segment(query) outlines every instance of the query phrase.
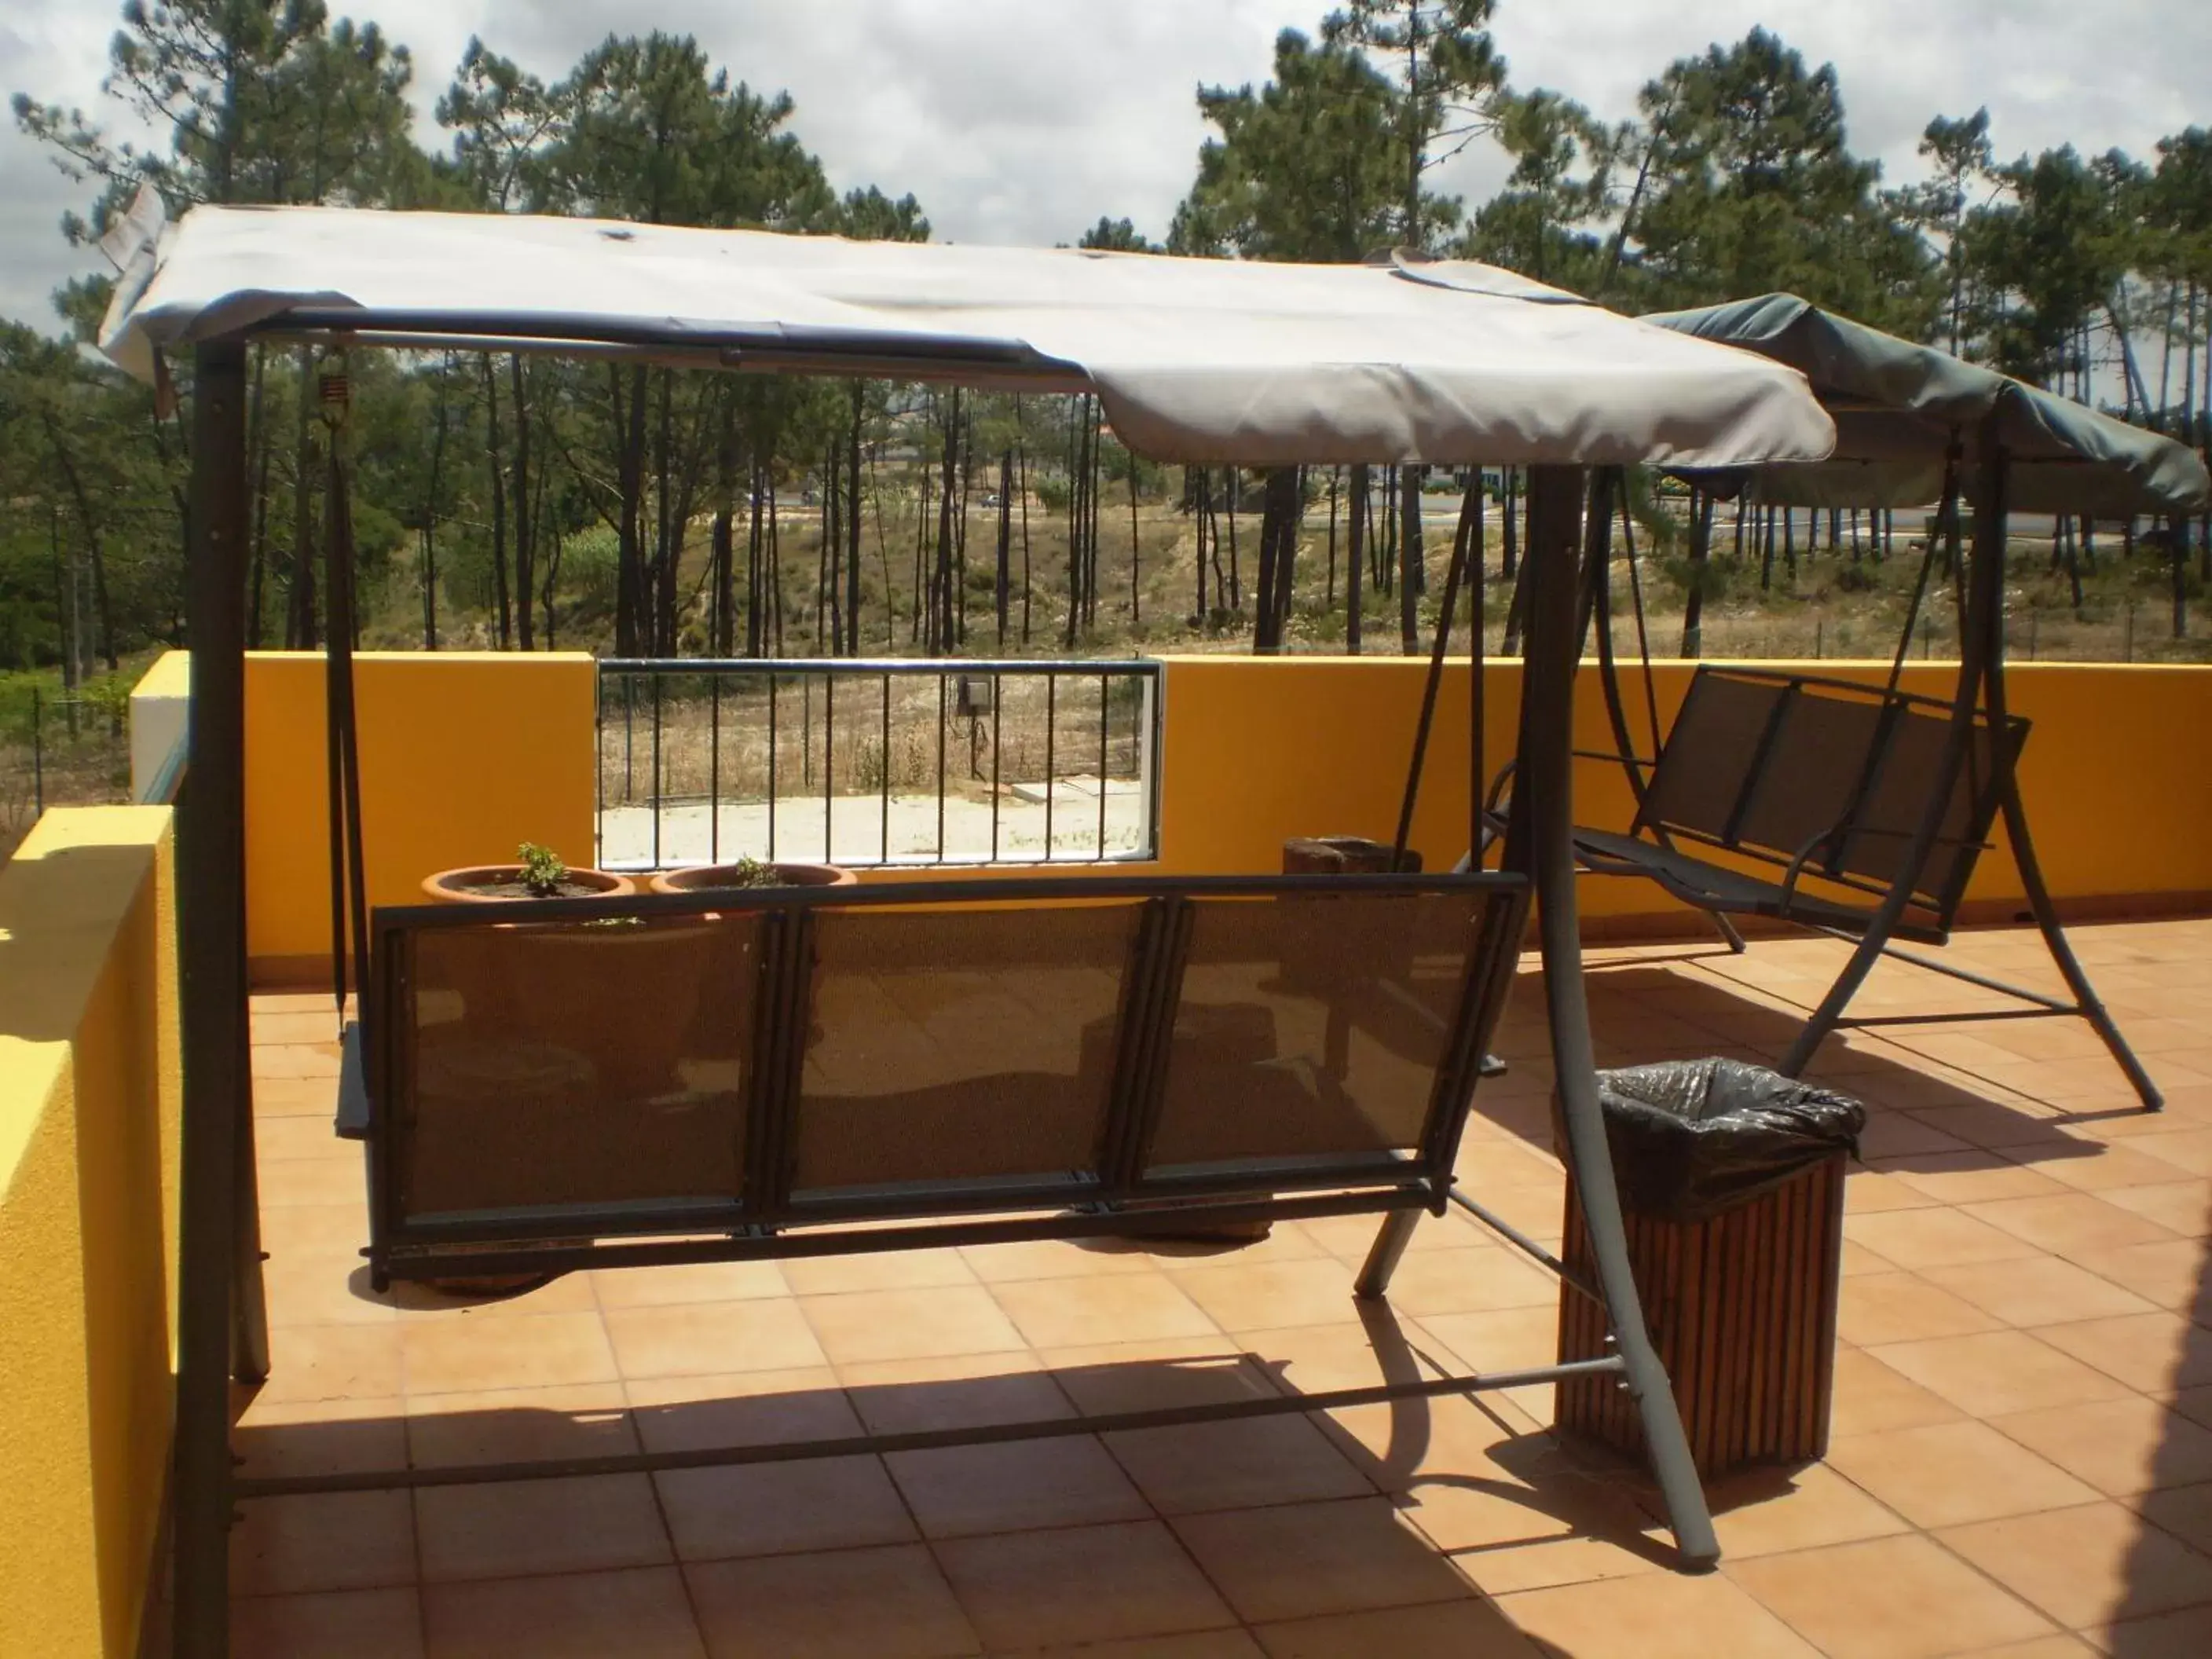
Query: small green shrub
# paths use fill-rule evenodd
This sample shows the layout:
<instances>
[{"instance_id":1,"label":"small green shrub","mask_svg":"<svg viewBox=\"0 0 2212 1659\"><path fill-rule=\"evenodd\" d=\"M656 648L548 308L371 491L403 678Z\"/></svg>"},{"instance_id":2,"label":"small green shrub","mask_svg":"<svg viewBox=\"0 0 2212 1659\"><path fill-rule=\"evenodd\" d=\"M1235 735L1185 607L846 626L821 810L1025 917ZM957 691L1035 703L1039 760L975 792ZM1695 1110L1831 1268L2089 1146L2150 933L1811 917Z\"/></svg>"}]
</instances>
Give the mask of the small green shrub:
<instances>
[{"instance_id":1,"label":"small green shrub","mask_svg":"<svg viewBox=\"0 0 2212 1659\"><path fill-rule=\"evenodd\" d=\"M556 853L544 845L525 842L518 848L521 883L533 896L548 897L556 896L568 874L568 866Z\"/></svg>"}]
</instances>

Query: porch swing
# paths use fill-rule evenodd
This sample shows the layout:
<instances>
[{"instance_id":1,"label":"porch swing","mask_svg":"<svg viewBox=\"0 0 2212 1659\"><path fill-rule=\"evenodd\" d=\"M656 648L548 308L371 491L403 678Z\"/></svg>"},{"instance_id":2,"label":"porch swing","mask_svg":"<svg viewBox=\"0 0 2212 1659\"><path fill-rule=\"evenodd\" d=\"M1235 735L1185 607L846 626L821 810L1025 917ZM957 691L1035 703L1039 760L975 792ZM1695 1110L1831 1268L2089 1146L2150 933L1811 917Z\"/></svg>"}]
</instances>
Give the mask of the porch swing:
<instances>
[{"instance_id":1,"label":"porch swing","mask_svg":"<svg viewBox=\"0 0 2212 1659\"><path fill-rule=\"evenodd\" d=\"M1645 878L1711 919L1734 952L1747 948L1731 917L1754 916L1855 944L1853 955L1793 1042L1781 1069L1798 1076L1837 1028L2064 1015L2088 1021L2148 1110L2160 1110L2163 1097L2100 1000L2066 937L2033 848L2015 772L2030 723L2007 709L2003 678L2003 580L2008 510L2015 502L2077 511L2198 511L2211 493L2202 465L2183 447L1989 371L1822 312L1792 295L1775 296L1647 320L1759 352L1803 371L1838 423L1838 451L1827 461L1677 475L1717 492L1803 507L1892 506L1926 500L1940 477L1940 504L1886 679L1879 687L1815 674L1700 663L1672 726L1662 739L1634 542L1626 548L1652 756L1636 752L1613 645L1609 571L1618 470L1593 475L1583 577L1583 638L1595 623L1597 665L1616 752L1578 754L1620 765L1637 807L1625 832L1575 826L1576 861L1585 872ZM2063 998L1990 977L1895 943L1948 943L1977 862L2001 813L2030 912L2067 988ZM1882 955L2002 995L2011 1006L1851 1016L1848 1006ZM1909 645L1927 601L1939 552L1947 552L1962 653L1956 692L1949 702L1899 689ZM1510 766L1489 790L1480 844L1498 834ZM1975 490L1971 558L1958 510L1970 475Z\"/></svg>"}]
</instances>

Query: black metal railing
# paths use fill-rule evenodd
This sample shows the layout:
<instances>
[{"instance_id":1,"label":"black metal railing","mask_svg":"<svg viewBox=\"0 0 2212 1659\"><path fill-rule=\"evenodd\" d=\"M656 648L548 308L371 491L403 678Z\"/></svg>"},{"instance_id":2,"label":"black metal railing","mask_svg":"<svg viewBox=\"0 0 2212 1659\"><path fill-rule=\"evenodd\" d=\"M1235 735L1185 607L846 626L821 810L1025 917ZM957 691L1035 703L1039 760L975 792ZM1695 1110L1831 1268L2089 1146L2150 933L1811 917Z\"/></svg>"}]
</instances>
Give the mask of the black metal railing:
<instances>
[{"instance_id":1,"label":"black metal railing","mask_svg":"<svg viewBox=\"0 0 2212 1659\"><path fill-rule=\"evenodd\" d=\"M617 870L660 868L753 858L902 866L1146 860L1158 857L1161 665L1151 660L690 659L605 659L599 663L597 773L600 865Z\"/></svg>"}]
</instances>

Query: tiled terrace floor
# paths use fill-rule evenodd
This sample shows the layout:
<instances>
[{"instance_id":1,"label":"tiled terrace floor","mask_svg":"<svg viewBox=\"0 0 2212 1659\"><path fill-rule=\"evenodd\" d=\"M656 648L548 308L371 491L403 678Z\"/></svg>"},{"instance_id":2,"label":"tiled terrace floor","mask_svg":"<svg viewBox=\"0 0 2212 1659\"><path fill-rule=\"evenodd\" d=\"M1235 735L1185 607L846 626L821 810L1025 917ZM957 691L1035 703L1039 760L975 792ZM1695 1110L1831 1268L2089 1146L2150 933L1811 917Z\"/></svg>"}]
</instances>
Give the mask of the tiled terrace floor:
<instances>
[{"instance_id":1,"label":"tiled terrace floor","mask_svg":"<svg viewBox=\"0 0 2212 1659\"><path fill-rule=\"evenodd\" d=\"M1176 1659L1495 1656L2007 1656L2203 1659L2212 1639L2212 921L2084 928L2077 942L2172 1100L2164 1116L2143 1117L2083 1024L2057 1020L1907 1028L1832 1042L1819 1070L1874 1108L1864 1167L1851 1175L1833 1444L1824 1465L1735 1480L1713 1492L1727 1561L1716 1575L1680 1577L1638 1473L1549 1434L1548 1389L1381 1411L839 1462L254 1502L234 1536L238 1650L288 1659L471 1656L887 1659L1040 1651ZM1210 1255L1038 1243L850 1259L571 1276L516 1301L465 1307L369 1295L356 1253L366 1239L359 1149L331 1137L334 1064L326 1004L270 997L256 1008L257 1105L275 1352L272 1378L243 1409L235 1441L251 1472L291 1472L712 1443L1116 1410L1249 1390L1346 1387L1424 1365L1496 1369L1551 1357L1557 1289L1461 1218L1424 1222L1385 1311L1360 1322L1349 1291L1370 1223L1283 1225L1262 1245ZM1776 940L1735 960L1697 945L1594 953L1590 993L1607 1060L1779 1050L1840 947ZM1548 1152L1540 1000L1528 975L1501 1038L1513 1072L1482 1091L1461 1168L1470 1188L1528 1231L1557 1237L1562 1176ZM2052 982L2033 933L1991 933L1953 947L1973 965ZM1885 967L1869 1001L1959 1007L1966 987Z\"/></svg>"}]
</instances>

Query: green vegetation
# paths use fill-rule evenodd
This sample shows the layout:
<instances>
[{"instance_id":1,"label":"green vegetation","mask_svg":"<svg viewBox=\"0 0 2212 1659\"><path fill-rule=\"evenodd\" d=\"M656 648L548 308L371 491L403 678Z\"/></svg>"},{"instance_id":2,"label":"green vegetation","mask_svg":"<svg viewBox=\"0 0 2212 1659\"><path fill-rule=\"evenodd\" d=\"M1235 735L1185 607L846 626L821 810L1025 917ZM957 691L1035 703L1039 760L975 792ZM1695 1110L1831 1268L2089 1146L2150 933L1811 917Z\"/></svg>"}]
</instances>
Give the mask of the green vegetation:
<instances>
[{"instance_id":1,"label":"green vegetation","mask_svg":"<svg viewBox=\"0 0 2212 1659\"><path fill-rule=\"evenodd\" d=\"M568 868L564 860L550 848L541 844L526 842L517 848L520 883L532 896L542 898L557 896L568 878Z\"/></svg>"},{"instance_id":2,"label":"green vegetation","mask_svg":"<svg viewBox=\"0 0 2212 1659\"><path fill-rule=\"evenodd\" d=\"M1456 496L1427 501L1415 469L1267 472L1158 467L1127 454L1091 398L712 374L504 355L356 353L349 428L364 645L725 655L1124 652L1132 648L1424 649ZM2126 417L2212 446L2212 131L2191 128L2140 158L2056 149L2004 161L1985 112L1930 120L1923 179L1894 183L1850 148L1839 79L1764 29L1659 68L1628 111L1597 112L1514 78L1488 34L1495 0L1353 0L1278 40L1266 82L1198 91L1208 132L1185 198L1161 233L1102 213L1081 245L1120 252L1348 262L1396 244L1504 264L1634 313L1784 289L2079 397L2111 392ZM609 37L550 82L473 41L441 90L426 94L404 46L311 0L131 0L112 49L109 97L173 139L164 149L123 144L92 114L19 93L16 124L87 188L64 234L93 240L149 185L176 215L196 203L354 203L926 240L930 222L913 196L831 185L786 94L753 86L684 36ZM67 338L0 324L0 671L40 671L72 696L181 635L187 433L176 408L82 350L109 295L90 278L56 296ZM1703 592L1703 648L1883 651L1918 566L1919 514L1887 538L1844 525L1718 521L1711 564L1694 576L1684 556L1683 501L1644 481L1631 493L1656 643L1677 645L1687 588ZM2183 633L2212 538L2201 526L2061 526L2051 546L2016 544L2014 624L2042 650L2144 653ZM251 366L249 634L257 646L319 642L325 458L307 356L270 345ZM1468 204L1441 188L1438 167L1471 143L1499 147L1510 171L1491 200ZM1489 528L1493 627L1504 644L1514 481L1498 480ZM1353 617L1347 528L1355 509L1372 526ZM425 149L412 118L427 94L443 137ZM21 748L9 694L0 687L0 741Z\"/></svg>"}]
</instances>

